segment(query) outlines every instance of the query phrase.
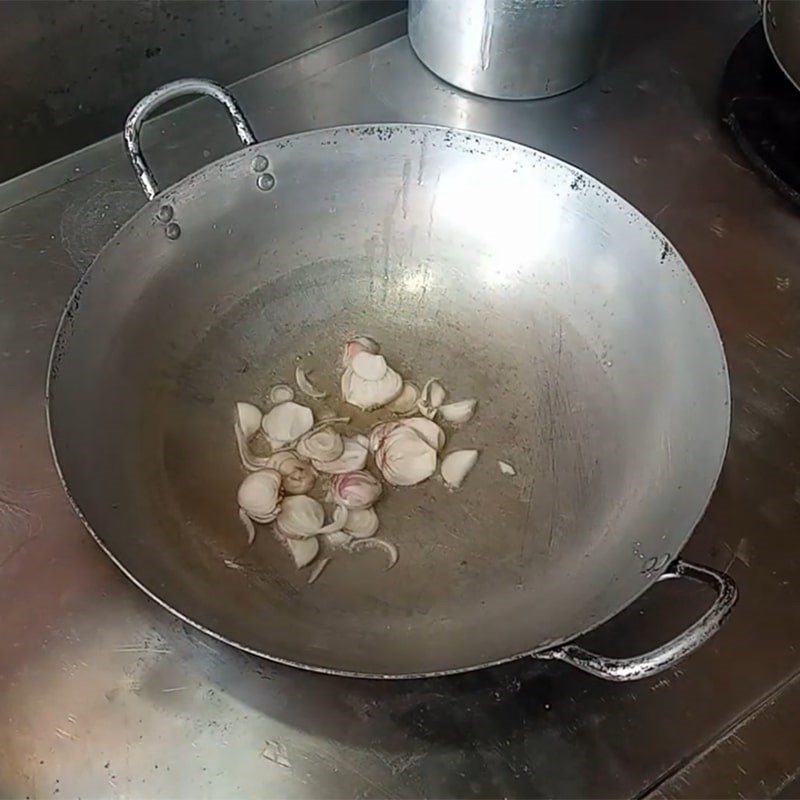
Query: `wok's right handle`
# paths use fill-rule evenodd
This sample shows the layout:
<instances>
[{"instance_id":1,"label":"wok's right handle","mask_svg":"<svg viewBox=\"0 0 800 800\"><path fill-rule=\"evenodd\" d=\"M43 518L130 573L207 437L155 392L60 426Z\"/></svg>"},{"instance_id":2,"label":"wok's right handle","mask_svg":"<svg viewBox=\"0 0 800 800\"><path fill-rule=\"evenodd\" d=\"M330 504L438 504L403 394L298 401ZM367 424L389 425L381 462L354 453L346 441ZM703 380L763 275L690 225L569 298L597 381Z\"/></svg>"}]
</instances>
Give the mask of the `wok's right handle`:
<instances>
[{"instance_id":1,"label":"wok's right handle","mask_svg":"<svg viewBox=\"0 0 800 800\"><path fill-rule=\"evenodd\" d=\"M136 175L148 200L152 200L158 193L158 184L142 153L140 142L140 133L142 125L152 112L169 100L186 95L201 94L214 98L227 109L240 140L245 147L255 143L256 139L249 124L235 99L227 89L209 80L192 78L177 80L163 85L146 96L135 105L127 118L124 129L124 141Z\"/></svg>"},{"instance_id":2,"label":"wok's right handle","mask_svg":"<svg viewBox=\"0 0 800 800\"><path fill-rule=\"evenodd\" d=\"M709 609L691 626L672 640L645 654L628 658L611 658L592 653L576 645L567 644L536 655L542 658L560 660L597 677L618 682L637 680L650 677L672 667L706 642L717 632L737 601L738 593L735 583L728 575L713 569L677 559L657 580L665 580L684 577L708 585L716 591L717 597Z\"/></svg>"}]
</instances>

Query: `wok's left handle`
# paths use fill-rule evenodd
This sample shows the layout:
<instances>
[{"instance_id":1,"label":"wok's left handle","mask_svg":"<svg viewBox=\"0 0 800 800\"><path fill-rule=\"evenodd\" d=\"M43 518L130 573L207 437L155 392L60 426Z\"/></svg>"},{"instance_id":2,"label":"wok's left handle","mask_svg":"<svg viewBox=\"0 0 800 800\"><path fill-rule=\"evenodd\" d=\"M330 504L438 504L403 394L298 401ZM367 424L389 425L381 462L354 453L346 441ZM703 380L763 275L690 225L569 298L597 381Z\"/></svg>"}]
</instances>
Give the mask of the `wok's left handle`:
<instances>
[{"instance_id":1,"label":"wok's left handle","mask_svg":"<svg viewBox=\"0 0 800 800\"><path fill-rule=\"evenodd\" d=\"M612 681L622 682L648 678L672 667L705 643L718 631L737 601L738 593L735 582L726 574L711 568L676 559L658 579L659 581L677 578L686 578L709 585L718 595L709 609L692 625L672 640L645 654L627 658L612 658L592 653L576 645L564 645L536 655L537 658L560 660L597 677Z\"/></svg>"},{"instance_id":2,"label":"wok's left handle","mask_svg":"<svg viewBox=\"0 0 800 800\"><path fill-rule=\"evenodd\" d=\"M136 175L148 200L152 200L158 193L158 184L142 153L140 142L140 132L143 123L153 111L168 101L181 96L199 94L210 96L222 104L226 109L233 123L238 136L244 146L249 146L255 143L256 139L250 126L238 104L230 92L219 84L205 79L181 79L163 85L140 100L131 111L126 121L124 129L124 141Z\"/></svg>"}]
</instances>

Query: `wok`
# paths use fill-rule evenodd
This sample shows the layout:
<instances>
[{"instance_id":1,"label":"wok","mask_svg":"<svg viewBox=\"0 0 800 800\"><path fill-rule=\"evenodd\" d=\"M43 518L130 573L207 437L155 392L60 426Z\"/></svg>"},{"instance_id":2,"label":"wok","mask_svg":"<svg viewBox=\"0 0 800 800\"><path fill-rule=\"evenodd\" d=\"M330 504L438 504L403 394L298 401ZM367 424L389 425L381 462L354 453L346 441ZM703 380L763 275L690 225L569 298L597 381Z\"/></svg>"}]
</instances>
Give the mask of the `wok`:
<instances>
[{"instance_id":1,"label":"wok","mask_svg":"<svg viewBox=\"0 0 800 800\"><path fill-rule=\"evenodd\" d=\"M53 452L68 495L95 539L131 580L176 615L220 639L269 659L324 672L386 678L453 673L529 655L561 659L602 677L624 680L651 675L675 663L715 632L737 599L728 576L676 559L708 503L723 461L729 430L729 384L721 340L708 306L683 260L661 233L626 202L581 170L538 151L488 136L417 124L358 125L313 131L258 144L231 95L213 83L193 80L171 83L140 101L129 117L124 137L148 202L103 249L69 300L54 341L48 379L48 415ZM379 552L337 559L312 587L266 530L249 550L236 513L236 488L242 476L230 423L236 400L263 401L270 386L289 377L298 353L323 387L334 391L341 342L354 331L372 335L403 374L443 376L454 397L478 397L481 411L451 444L481 448L481 458L459 493L433 482L391 493L381 504L382 534L401 548L398 566L384 572ZM137 144L142 121L158 104L183 93L207 93L227 106L244 147L160 192ZM616 614L658 580L680 576L705 582L717 593L707 612L680 636L644 656L611 660L567 643ZM514 463L517 476L501 475L496 460Z\"/></svg>"}]
</instances>

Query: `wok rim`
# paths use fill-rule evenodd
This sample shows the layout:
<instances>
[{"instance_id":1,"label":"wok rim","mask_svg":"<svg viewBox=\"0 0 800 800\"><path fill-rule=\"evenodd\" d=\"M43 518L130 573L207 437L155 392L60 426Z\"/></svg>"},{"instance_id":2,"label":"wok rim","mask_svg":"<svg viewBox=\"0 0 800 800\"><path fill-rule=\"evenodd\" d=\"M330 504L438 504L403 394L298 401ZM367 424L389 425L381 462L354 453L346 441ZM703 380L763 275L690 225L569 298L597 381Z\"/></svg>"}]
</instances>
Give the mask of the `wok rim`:
<instances>
[{"instance_id":1,"label":"wok rim","mask_svg":"<svg viewBox=\"0 0 800 800\"><path fill-rule=\"evenodd\" d=\"M239 148L213 162L204 165L158 193L152 200L147 200L100 249L71 292L60 314L48 357L45 387L45 411L48 440L57 475L72 508L92 538L126 578L169 613L203 633L243 652L271 662L315 673L341 677L377 680L412 680L462 674L505 664L528 657L536 657L550 650L578 639L605 624L631 605L651 588L684 548L705 514L717 487L729 447L732 418L732 400L729 368L719 327L706 297L688 264L670 239L639 209L606 184L574 164L523 143L481 132L432 124L387 122L342 125L311 129L257 142L247 147ZM666 564L652 572L641 589L633 593L625 603L579 631L563 637L543 641L531 648L488 661L448 669L395 673L376 673L336 668L289 659L265 652L228 637L193 619L171 605L137 578L110 549L83 513L72 493L62 469L54 439L52 413L52 388L56 381L55 358L67 329L66 321L76 299L90 281L94 268L108 250L127 233L128 228L138 219L189 182L235 158L242 157L264 146L334 133L356 135L386 128L404 130L430 130L461 137L475 137L502 145L509 145L529 151L550 162L569 169L614 199L623 211L627 210L658 239L674 251L692 286L701 300L718 345L725 393L723 405L725 412L724 440L717 466L706 497L694 521L680 540L680 545Z\"/></svg>"}]
</instances>

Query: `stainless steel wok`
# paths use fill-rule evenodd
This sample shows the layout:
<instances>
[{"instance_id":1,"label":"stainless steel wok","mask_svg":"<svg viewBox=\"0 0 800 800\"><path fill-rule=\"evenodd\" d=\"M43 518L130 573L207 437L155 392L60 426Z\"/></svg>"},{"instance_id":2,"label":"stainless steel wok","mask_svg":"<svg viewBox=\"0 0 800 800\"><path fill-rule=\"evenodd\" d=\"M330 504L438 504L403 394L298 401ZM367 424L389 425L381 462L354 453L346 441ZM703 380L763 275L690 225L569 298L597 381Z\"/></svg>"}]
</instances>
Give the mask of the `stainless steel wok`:
<instances>
[{"instance_id":1,"label":"stainless steel wok","mask_svg":"<svg viewBox=\"0 0 800 800\"><path fill-rule=\"evenodd\" d=\"M396 124L334 128L258 143L230 95L205 81L181 81L145 97L129 117L125 140L149 201L104 248L75 291L64 313L53 347L47 388L51 443L68 493L97 542L134 582L181 618L249 652L309 669L370 677L409 677L463 671L529 654L564 660L602 677L623 680L654 674L690 652L717 630L737 597L728 577L676 558L708 503L723 461L729 431L729 382L720 338L707 304L681 257L658 230L622 199L582 171L535 150L487 136L428 126ZM235 492L242 475L230 424L236 400L262 401L272 383L288 379L298 353L326 389L333 390L340 344L352 332L368 333L382 342L389 359L408 375L442 375L455 397L478 397L480 412L451 444L480 447L482 455L461 491L451 494L435 482L391 494L382 504L382 531L402 551L398 566L385 573L379 552L338 559L312 587L266 530L249 550L236 513ZM139 126L153 108L175 95L200 92L226 104L245 147L160 192L138 148ZM632 659L604 659L567 642L605 621L660 579L680 576L703 581L717 592L708 612L682 635L655 651ZM515 478L500 474L499 457L516 465Z\"/></svg>"}]
</instances>

